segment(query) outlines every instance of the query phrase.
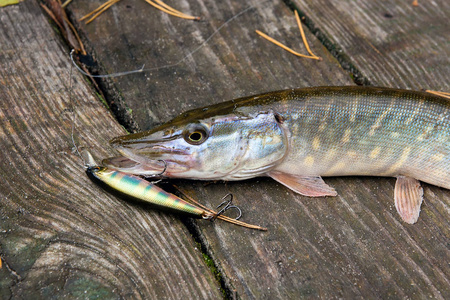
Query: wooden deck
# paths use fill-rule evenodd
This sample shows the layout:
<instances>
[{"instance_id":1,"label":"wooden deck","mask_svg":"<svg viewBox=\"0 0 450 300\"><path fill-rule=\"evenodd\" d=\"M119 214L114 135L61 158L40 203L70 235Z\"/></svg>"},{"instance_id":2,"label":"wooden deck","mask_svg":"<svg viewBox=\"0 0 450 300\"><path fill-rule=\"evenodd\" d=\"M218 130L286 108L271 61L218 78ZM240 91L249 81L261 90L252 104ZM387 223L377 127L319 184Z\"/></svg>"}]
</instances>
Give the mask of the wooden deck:
<instances>
[{"instance_id":1,"label":"wooden deck","mask_svg":"<svg viewBox=\"0 0 450 300\"><path fill-rule=\"evenodd\" d=\"M105 74L136 69L145 64L146 72L92 82L78 72L73 72L71 95L69 50L36 0L26 0L17 5L0 8L0 257L0 299L27 299L71 298L78 299L212 299L229 298L252 299L375 298L450 299L450 191L423 183L425 199L418 224L406 225L397 215L393 200L394 179L361 177L325 179L340 194L335 198L314 199L296 195L271 179L261 178L239 182L166 181L163 186L170 189L172 182L209 207L215 207L226 193L233 193L246 221L267 227L269 232L252 231L221 222L193 221L123 201L95 186L84 173L81 160L72 150L72 110L75 116L74 139L77 144L89 148L98 160L116 154L108 145L109 139L126 133L121 124L131 131L149 129L188 109L267 91L306 86L365 84L412 89L450 90L450 1L419 1L419 7L412 6L412 0L363 1L264 1L166 0L168 4L186 13L202 17L200 23L168 16L140 0L123 0L90 24L74 21L89 52L99 64L99 72ZM297 58L255 34L256 28L305 54L293 13L295 7L304 18L306 34L313 52L324 59L320 61ZM104 1L76 0L66 9L75 21ZM252 5L252 7L222 27L225 22ZM114 110L117 120L101 100ZM173 64L168 68L152 69Z\"/></svg>"}]
</instances>

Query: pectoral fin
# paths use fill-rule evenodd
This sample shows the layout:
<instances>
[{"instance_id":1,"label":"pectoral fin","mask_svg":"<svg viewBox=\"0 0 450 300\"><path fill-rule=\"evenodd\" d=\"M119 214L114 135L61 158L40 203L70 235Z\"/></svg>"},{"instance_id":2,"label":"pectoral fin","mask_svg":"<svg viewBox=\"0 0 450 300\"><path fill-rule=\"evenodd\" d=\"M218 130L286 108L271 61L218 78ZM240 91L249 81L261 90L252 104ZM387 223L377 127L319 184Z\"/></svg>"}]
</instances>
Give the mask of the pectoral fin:
<instances>
[{"instance_id":1,"label":"pectoral fin","mask_svg":"<svg viewBox=\"0 0 450 300\"><path fill-rule=\"evenodd\" d=\"M294 191L300 194L311 197L336 196L337 192L331 187L324 182L320 176L300 176L289 174L284 173L276 171L269 172L267 175L282 184Z\"/></svg>"},{"instance_id":2,"label":"pectoral fin","mask_svg":"<svg viewBox=\"0 0 450 300\"><path fill-rule=\"evenodd\" d=\"M423 190L421 186L419 181L413 178L405 176L398 176L395 186L395 206L403 221L410 224L414 224L418 219L420 211L420 207L423 200Z\"/></svg>"}]
</instances>

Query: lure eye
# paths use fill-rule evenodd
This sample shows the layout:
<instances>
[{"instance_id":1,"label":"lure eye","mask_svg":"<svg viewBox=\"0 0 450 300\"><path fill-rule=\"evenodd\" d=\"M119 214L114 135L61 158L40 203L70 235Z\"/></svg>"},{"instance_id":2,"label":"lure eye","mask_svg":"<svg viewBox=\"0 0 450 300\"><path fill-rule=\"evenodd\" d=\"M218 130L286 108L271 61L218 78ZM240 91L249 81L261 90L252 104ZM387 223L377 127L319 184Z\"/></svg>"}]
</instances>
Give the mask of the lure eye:
<instances>
[{"instance_id":1,"label":"lure eye","mask_svg":"<svg viewBox=\"0 0 450 300\"><path fill-rule=\"evenodd\" d=\"M187 143L194 145L198 145L203 143L208 137L208 133L205 127L199 124L195 124L190 126L186 129L186 130L184 134L184 138Z\"/></svg>"}]
</instances>

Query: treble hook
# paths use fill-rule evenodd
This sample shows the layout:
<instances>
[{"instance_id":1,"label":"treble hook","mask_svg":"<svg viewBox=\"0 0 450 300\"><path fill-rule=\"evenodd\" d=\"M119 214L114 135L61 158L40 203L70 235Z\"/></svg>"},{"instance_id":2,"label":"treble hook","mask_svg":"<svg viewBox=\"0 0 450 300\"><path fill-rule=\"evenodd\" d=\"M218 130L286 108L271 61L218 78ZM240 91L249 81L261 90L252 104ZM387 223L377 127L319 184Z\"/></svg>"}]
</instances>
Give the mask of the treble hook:
<instances>
[{"instance_id":1,"label":"treble hook","mask_svg":"<svg viewBox=\"0 0 450 300\"><path fill-rule=\"evenodd\" d=\"M157 176L164 176L162 175L166 172L167 168L167 162L164 160L157 160L164 163L164 168L162 172L158 174L154 175Z\"/></svg>"},{"instance_id":2,"label":"treble hook","mask_svg":"<svg viewBox=\"0 0 450 300\"><path fill-rule=\"evenodd\" d=\"M230 193L226 195L221 199L223 200L228 197L231 199L223 201L222 203L217 206L217 210L218 209L223 206L225 206L220 210L219 210L214 218L214 219L218 217L217 216L221 215L227 211L228 210L233 208L237 210L238 210L239 214L238 217L234 218L237 220L241 218L242 214L242 212L240 208L234 205L231 205L233 200L233 195Z\"/></svg>"},{"instance_id":3,"label":"treble hook","mask_svg":"<svg viewBox=\"0 0 450 300\"><path fill-rule=\"evenodd\" d=\"M166 172L167 168L167 162L164 160L156 160L163 163L164 163L164 167L163 171L157 174L149 175L144 175L143 177L147 179L153 178L155 177L159 177L164 176L162 175ZM157 181L155 182L157 183L161 181L161 179Z\"/></svg>"}]
</instances>

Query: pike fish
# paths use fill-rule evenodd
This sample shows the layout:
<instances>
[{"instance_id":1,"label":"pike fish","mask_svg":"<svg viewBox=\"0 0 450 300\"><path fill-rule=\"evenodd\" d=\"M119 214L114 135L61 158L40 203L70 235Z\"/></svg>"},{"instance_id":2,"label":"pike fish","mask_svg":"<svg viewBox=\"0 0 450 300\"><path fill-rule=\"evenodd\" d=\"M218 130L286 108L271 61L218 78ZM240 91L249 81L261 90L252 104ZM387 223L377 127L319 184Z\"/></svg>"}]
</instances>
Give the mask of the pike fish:
<instances>
[{"instance_id":1,"label":"pike fish","mask_svg":"<svg viewBox=\"0 0 450 300\"><path fill-rule=\"evenodd\" d=\"M122 156L106 159L103 164L124 172L142 175L153 175L165 168L165 176L169 177L208 180L240 180L261 176L268 176L296 192L310 197L337 196L336 191L324 182L322 176L385 176L397 178L394 193L395 207L403 220L411 224L417 222L424 192L418 180L450 190L450 104L447 99L425 92L373 87L313 87L272 92L238 99L186 112L167 123L148 131L114 138L111 143Z\"/></svg>"}]
</instances>

